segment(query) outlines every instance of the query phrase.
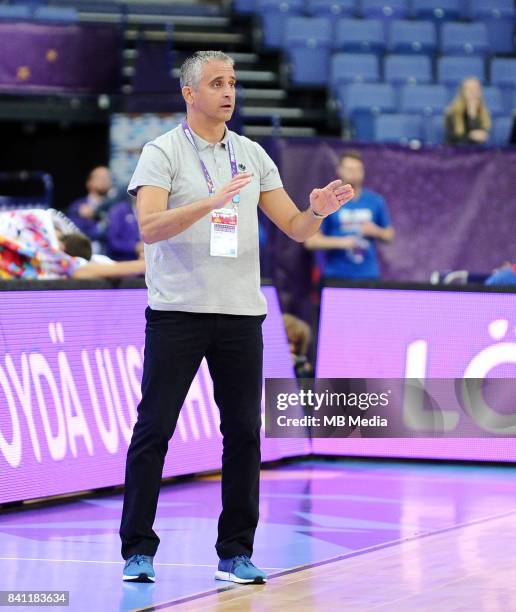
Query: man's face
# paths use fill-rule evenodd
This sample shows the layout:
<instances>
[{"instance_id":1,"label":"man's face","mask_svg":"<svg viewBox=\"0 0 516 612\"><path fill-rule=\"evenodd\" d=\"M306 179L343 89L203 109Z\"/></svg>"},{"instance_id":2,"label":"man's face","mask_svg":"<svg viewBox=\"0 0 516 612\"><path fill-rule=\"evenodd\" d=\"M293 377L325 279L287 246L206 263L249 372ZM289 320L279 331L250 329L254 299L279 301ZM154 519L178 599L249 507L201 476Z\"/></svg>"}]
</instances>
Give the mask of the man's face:
<instances>
[{"instance_id":1,"label":"man's face","mask_svg":"<svg viewBox=\"0 0 516 612\"><path fill-rule=\"evenodd\" d=\"M234 70L230 63L222 61L215 60L206 63L203 68L203 74L197 89L195 89L185 86L182 91L186 101L198 112L215 121L225 122L230 120L235 107L235 99L236 95L235 91L236 79Z\"/></svg>"},{"instance_id":2,"label":"man's face","mask_svg":"<svg viewBox=\"0 0 516 612\"><path fill-rule=\"evenodd\" d=\"M361 188L364 180L364 166L361 161L350 157L344 157L336 170L339 177L345 184L349 183L354 189Z\"/></svg>"},{"instance_id":3,"label":"man's face","mask_svg":"<svg viewBox=\"0 0 516 612\"><path fill-rule=\"evenodd\" d=\"M99 196L106 196L112 186L112 179L110 170L105 167L98 167L93 170L87 182L87 189L90 194L92 192Z\"/></svg>"}]
</instances>

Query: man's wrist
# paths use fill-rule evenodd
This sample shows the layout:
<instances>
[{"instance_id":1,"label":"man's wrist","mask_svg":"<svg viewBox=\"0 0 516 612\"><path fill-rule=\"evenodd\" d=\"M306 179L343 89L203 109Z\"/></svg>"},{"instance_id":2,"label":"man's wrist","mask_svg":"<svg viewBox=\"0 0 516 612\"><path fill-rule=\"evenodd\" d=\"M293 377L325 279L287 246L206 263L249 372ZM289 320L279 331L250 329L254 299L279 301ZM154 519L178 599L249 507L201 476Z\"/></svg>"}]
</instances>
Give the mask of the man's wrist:
<instances>
[{"instance_id":1,"label":"man's wrist","mask_svg":"<svg viewBox=\"0 0 516 612\"><path fill-rule=\"evenodd\" d=\"M309 208L313 217L316 219L320 220L324 219L327 215L322 214L318 212L315 210L314 209L311 203L310 202Z\"/></svg>"}]
</instances>

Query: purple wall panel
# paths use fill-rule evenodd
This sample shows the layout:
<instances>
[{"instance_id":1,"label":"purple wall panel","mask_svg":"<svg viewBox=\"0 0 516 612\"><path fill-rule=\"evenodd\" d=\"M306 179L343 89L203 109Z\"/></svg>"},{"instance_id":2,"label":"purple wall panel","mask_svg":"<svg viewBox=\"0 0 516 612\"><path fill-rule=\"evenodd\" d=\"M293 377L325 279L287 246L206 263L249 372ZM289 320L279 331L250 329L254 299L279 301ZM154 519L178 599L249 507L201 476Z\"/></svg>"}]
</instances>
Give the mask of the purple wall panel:
<instances>
[{"instance_id":1,"label":"purple wall panel","mask_svg":"<svg viewBox=\"0 0 516 612\"><path fill-rule=\"evenodd\" d=\"M50 25L19 23L0 23L0 90L23 92L46 92L106 93L116 91L120 83L121 51L121 40L119 27L109 25Z\"/></svg>"}]
</instances>

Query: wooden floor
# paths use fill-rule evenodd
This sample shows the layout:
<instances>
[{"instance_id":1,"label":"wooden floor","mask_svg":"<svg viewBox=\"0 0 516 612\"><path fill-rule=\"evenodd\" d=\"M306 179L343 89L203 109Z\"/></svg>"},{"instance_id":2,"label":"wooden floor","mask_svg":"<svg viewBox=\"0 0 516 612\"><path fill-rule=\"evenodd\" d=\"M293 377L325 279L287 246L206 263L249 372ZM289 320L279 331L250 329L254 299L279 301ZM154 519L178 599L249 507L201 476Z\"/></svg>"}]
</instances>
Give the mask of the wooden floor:
<instances>
[{"instance_id":1,"label":"wooden floor","mask_svg":"<svg viewBox=\"0 0 516 612\"><path fill-rule=\"evenodd\" d=\"M300 568L289 573L272 577L266 586L244 586L228 585L227 591L191 597L190 601L180 600L155 604L146 610L241 612L268 612L279 610L290 612L369 611L376 610L402 612L426 611L439 612L463 611L516 612L516 513L461 526L433 535L413 539L378 550L304 569ZM493 512L497 508L493 499Z\"/></svg>"}]
</instances>

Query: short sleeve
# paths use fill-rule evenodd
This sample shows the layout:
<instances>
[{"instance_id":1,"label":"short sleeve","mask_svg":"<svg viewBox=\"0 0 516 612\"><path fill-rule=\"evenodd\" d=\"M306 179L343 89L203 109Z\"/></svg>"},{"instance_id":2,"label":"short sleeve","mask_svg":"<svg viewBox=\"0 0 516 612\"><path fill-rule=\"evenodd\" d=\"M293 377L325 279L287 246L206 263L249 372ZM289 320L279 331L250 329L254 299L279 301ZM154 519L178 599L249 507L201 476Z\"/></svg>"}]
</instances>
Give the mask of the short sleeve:
<instances>
[{"instance_id":1,"label":"short sleeve","mask_svg":"<svg viewBox=\"0 0 516 612\"><path fill-rule=\"evenodd\" d=\"M259 144L255 142L254 144L256 148L258 156L258 163L261 171L260 174L260 191L262 192L269 191L283 187L278 168L271 158Z\"/></svg>"},{"instance_id":2,"label":"short sleeve","mask_svg":"<svg viewBox=\"0 0 516 612\"><path fill-rule=\"evenodd\" d=\"M390 216L387 204L384 198L380 196L378 203L377 219L376 221L377 225L383 228L389 227L391 224Z\"/></svg>"},{"instance_id":3,"label":"short sleeve","mask_svg":"<svg viewBox=\"0 0 516 612\"><path fill-rule=\"evenodd\" d=\"M136 196L139 187L147 185L160 187L170 192L172 184L172 172L170 160L161 147L151 142L146 144L143 149L128 187L128 193L132 196Z\"/></svg>"},{"instance_id":4,"label":"short sleeve","mask_svg":"<svg viewBox=\"0 0 516 612\"><path fill-rule=\"evenodd\" d=\"M81 257L72 257L74 264L72 272L88 264L90 262L86 259Z\"/></svg>"}]
</instances>

